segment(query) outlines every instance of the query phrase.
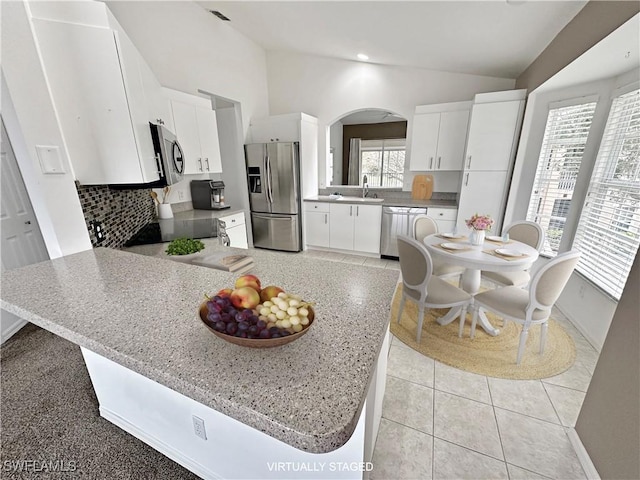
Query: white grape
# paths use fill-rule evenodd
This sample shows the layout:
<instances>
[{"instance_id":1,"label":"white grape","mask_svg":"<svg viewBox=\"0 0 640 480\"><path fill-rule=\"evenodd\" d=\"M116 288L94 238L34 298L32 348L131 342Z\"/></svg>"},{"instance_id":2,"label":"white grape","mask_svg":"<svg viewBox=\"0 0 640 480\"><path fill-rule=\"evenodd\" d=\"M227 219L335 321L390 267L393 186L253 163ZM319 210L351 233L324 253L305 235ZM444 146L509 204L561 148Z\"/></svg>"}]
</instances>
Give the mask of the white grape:
<instances>
[{"instance_id":1,"label":"white grape","mask_svg":"<svg viewBox=\"0 0 640 480\"><path fill-rule=\"evenodd\" d=\"M303 317L307 317L309 313L308 309L304 307L298 309L298 315Z\"/></svg>"},{"instance_id":2,"label":"white grape","mask_svg":"<svg viewBox=\"0 0 640 480\"><path fill-rule=\"evenodd\" d=\"M282 328L290 328L291 326L291 322L289 320L285 319L286 320L281 320L281 322Z\"/></svg>"},{"instance_id":3,"label":"white grape","mask_svg":"<svg viewBox=\"0 0 640 480\"><path fill-rule=\"evenodd\" d=\"M275 326L280 327L278 328L283 328L282 320L278 320L275 322Z\"/></svg>"},{"instance_id":4,"label":"white grape","mask_svg":"<svg viewBox=\"0 0 640 480\"><path fill-rule=\"evenodd\" d=\"M290 298L289 302L289 306L292 307L297 307L300 305L300 301L294 298Z\"/></svg>"},{"instance_id":5,"label":"white grape","mask_svg":"<svg viewBox=\"0 0 640 480\"><path fill-rule=\"evenodd\" d=\"M294 315L289 318L289 320L292 325L296 325L300 324L301 321L299 317Z\"/></svg>"},{"instance_id":6,"label":"white grape","mask_svg":"<svg viewBox=\"0 0 640 480\"><path fill-rule=\"evenodd\" d=\"M267 324L267 328L270 328L277 325L276 324L275 322L268 322Z\"/></svg>"},{"instance_id":7,"label":"white grape","mask_svg":"<svg viewBox=\"0 0 640 480\"><path fill-rule=\"evenodd\" d=\"M276 313L281 310L279 306L275 305L273 305L270 307L270 311L275 314Z\"/></svg>"},{"instance_id":8,"label":"white grape","mask_svg":"<svg viewBox=\"0 0 640 480\"><path fill-rule=\"evenodd\" d=\"M296 325L292 325L292 328L296 333L302 331L303 329L302 325L298 324L294 324Z\"/></svg>"},{"instance_id":9,"label":"white grape","mask_svg":"<svg viewBox=\"0 0 640 480\"><path fill-rule=\"evenodd\" d=\"M270 322L276 322L277 318L275 314L271 313L267 316L267 317Z\"/></svg>"},{"instance_id":10,"label":"white grape","mask_svg":"<svg viewBox=\"0 0 640 480\"><path fill-rule=\"evenodd\" d=\"M265 301L263 304L264 307L271 307L273 304L273 302L269 301Z\"/></svg>"},{"instance_id":11,"label":"white grape","mask_svg":"<svg viewBox=\"0 0 640 480\"><path fill-rule=\"evenodd\" d=\"M275 313L276 317L281 320L285 319L287 315L285 311L281 310L279 310L279 311Z\"/></svg>"},{"instance_id":12,"label":"white grape","mask_svg":"<svg viewBox=\"0 0 640 480\"><path fill-rule=\"evenodd\" d=\"M302 317L300 320L300 324L304 326L307 326L310 322L308 318L306 317Z\"/></svg>"},{"instance_id":13,"label":"white grape","mask_svg":"<svg viewBox=\"0 0 640 480\"><path fill-rule=\"evenodd\" d=\"M268 307L263 306L260 310L259 312L261 316L266 316L270 314L271 313L271 309Z\"/></svg>"},{"instance_id":14,"label":"white grape","mask_svg":"<svg viewBox=\"0 0 640 480\"><path fill-rule=\"evenodd\" d=\"M290 295L290 298L294 299L298 301L301 301L302 300L301 296L297 295Z\"/></svg>"},{"instance_id":15,"label":"white grape","mask_svg":"<svg viewBox=\"0 0 640 480\"><path fill-rule=\"evenodd\" d=\"M277 303L278 306L281 310L286 311L289 307L288 303L285 301L281 301Z\"/></svg>"},{"instance_id":16,"label":"white grape","mask_svg":"<svg viewBox=\"0 0 640 480\"><path fill-rule=\"evenodd\" d=\"M289 316L294 316L298 314L298 309L290 306L287 310L287 314L291 315Z\"/></svg>"},{"instance_id":17,"label":"white grape","mask_svg":"<svg viewBox=\"0 0 640 480\"><path fill-rule=\"evenodd\" d=\"M266 321L268 317L264 315L260 315L259 317L259 321L260 320Z\"/></svg>"},{"instance_id":18,"label":"white grape","mask_svg":"<svg viewBox=\"0 0 640 480\"><path fill-rule=\"evenodd\" d=\"M285 299L289 297L289 295L285 292L281 292L278 294L278 298L283 299Z\"/></svg>"}]
</instances>

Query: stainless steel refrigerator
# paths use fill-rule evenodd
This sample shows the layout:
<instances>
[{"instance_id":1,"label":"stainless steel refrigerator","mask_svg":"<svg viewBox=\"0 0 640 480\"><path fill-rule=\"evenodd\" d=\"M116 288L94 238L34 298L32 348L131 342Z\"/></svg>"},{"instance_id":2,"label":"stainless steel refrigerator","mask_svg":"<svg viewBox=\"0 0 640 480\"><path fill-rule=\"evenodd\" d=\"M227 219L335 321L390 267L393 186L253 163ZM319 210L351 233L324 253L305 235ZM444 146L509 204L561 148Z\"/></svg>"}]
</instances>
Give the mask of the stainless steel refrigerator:
<instances>
[{"instance_id":1,"label":"stainless steel refrigerator","mask_svg":"<svg viewBox=\"0 0 640 480\"><path fill-rule=\"evenodd\" d=\"M302 250L300 177L299 142L273 142L275 143L245 144L245 153L254 247L295 252Z\"/></svg>"}]
</instances>

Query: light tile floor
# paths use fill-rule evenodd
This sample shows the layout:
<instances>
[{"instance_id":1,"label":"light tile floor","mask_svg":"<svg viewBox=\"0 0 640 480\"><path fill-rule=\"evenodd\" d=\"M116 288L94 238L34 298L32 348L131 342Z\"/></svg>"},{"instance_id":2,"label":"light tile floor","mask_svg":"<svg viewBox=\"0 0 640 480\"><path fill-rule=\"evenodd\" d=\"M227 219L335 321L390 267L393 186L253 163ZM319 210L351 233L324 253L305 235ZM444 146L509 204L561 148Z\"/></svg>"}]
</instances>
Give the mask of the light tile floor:
<instances>
[{"instance_id":1,"label":"light tile floor","mask_svg":"<svg viewBox=\"0 0 640 480\"><path fill-rule=\"evenodd\" d=\"M577 357L575 364L563 374L540 380L505 380L470 373L447 366L418 353L393 336L388 359L387 380L381 423L373 457L374 469L371 480L414 479L418 480L501 479L521 480L544 479L574 480L587 478L567 437L567 428L574 427L599 354L558 310L554 309L552 317L562 324L576 344ZM331 252L309 251L305 254L336 261L399 269L397 261L356 256Z\"/></svg>"}]
</instances>

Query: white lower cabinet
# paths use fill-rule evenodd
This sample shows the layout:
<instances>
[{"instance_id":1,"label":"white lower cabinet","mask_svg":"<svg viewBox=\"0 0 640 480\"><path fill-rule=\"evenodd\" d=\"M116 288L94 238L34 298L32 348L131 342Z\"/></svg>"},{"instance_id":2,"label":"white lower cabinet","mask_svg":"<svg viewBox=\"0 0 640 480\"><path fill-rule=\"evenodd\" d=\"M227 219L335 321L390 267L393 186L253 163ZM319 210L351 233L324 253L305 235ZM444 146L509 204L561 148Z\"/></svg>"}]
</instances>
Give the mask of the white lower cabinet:
<instances>
[{"instance_id":1,"label":"white lower cabinet","mask_svg":"<svg viewBox=\"0 0 640 480\"><path fill-rule=\"evenodd\" d=\"M427 210L427 215L433 218L436 222L438 226L438 231L444 233L451 232L455 229L458 209L448 208L429 207Z\"/></svg>"},{"instance_id":2,"label":"white lower cabinet","mask_svg":"<svg viewBox=\"0 0 640 480\"><path fill-rule=\"evenodd\" d=\"M382 207L377 205L337 204L333 203L330 206L330 240L329 244L330 248L376 254L380 254L380 237L381 229Z\"/></svg>"},{"instance_id":3,"label":"white lower cabinet","mask_svg":"<svg viewBox=\"0 0 640 480\"><path fill-rule=\"evenodd\" d=\"M329 203L305 202L305 241L308 246L325 247L330 247Z\"/></svg>"},{"instance_id":4,"label":"white lower cabinet","mask_svg":"<svg viewBox=\"0 0 640 480\"><path fill-rule=\"evenodd\" d=\"M220 219L218 220L224 222L225 230L230 242L229 246L237 248L248 248L245 217L243 212L234 214L218 218Z\"/></svg>"}]
</instances>

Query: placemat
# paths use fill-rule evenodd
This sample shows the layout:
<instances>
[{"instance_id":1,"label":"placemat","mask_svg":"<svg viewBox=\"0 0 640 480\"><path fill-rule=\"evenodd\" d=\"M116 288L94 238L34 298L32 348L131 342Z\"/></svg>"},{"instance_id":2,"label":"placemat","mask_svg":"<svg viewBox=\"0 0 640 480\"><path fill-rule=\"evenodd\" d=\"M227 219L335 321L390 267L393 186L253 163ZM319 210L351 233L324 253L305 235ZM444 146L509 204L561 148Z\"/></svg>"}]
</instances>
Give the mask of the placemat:
<instances>
[{"instance_id":1,"label":"placemat","mask_svg":"<svg viewBox=\"0 0 640 480\"><path fill-rule=\"evenodd\" d=\"M437 237L448 240L448 241L453 242L459 242L468 241L468 237L467 236L463 236L459 238L452 238L444 236L441 234L437 234Z\"/></svg>"},{"instance_id":2,"label":"placemat","mask_svg":"<svg viewBox=\"0 0 640 480\"><path fill-rule=\"evenodd\" d=\"M519 256L513 257L509 257L501 255L494 250L483 250L483 252L491 255L504 260L509 261L519 260L525 257L529 257L529 255L527 254L523 254Z\"/></svg>"},{"instance_id":3,"label":"placemat","mask_svg":"<svg viewBox=\"0 0 640 480\"><path fill-rule=\"evenodd\" d=\"M472 250L472 248L470 247L458 250L453 250L442 247L440 244L435 244L434 246L440 249L449 253L455 253L453 254L466 252Z\"/></svg>"}]
</instances>

